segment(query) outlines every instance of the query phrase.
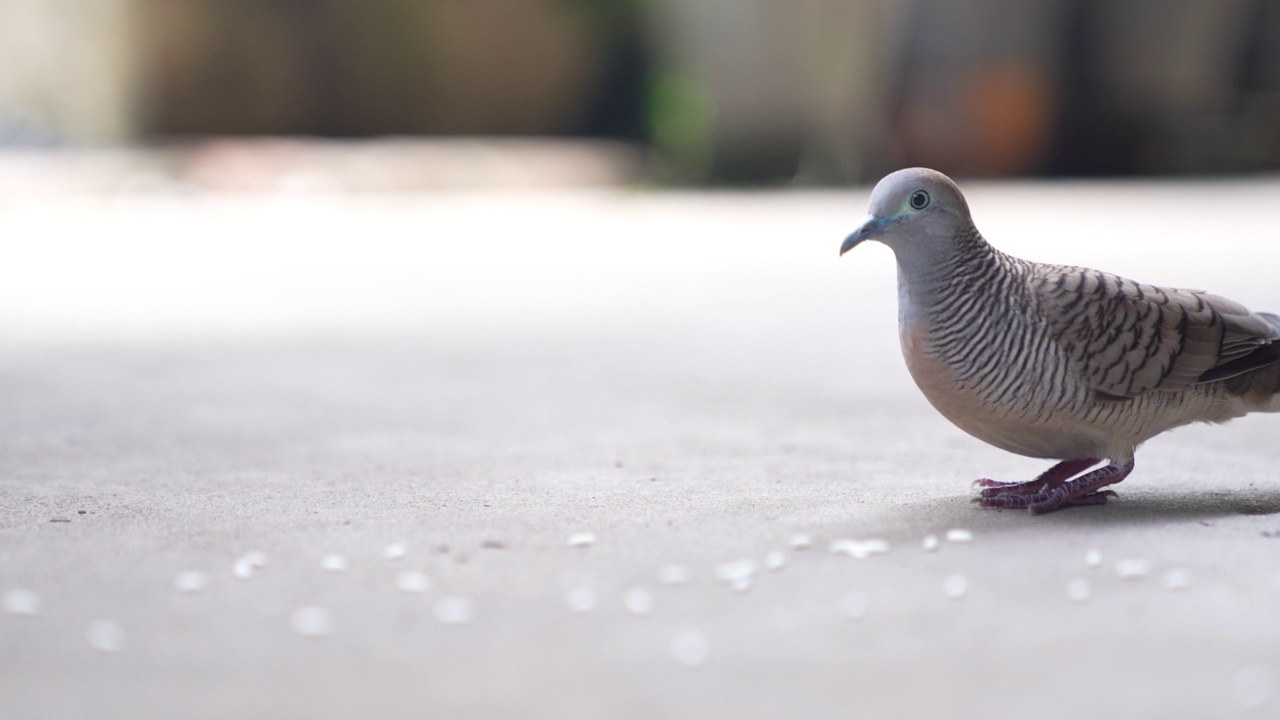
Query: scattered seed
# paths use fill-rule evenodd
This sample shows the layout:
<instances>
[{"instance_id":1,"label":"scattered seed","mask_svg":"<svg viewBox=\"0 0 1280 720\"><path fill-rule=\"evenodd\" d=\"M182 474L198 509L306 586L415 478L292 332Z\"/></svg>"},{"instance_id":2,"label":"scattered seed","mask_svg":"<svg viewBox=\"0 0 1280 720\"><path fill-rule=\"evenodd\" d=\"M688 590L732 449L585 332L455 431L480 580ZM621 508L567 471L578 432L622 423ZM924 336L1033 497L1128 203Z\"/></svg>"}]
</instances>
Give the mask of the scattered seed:
<instances>
[{"instance_id":1,"label":"scattered seed","mask_svg":"<svg viewBox=\"0 0 1280 720\"><path fill-rule=\"evenodd\" d=\"M867 612L869 605L869 598L865 593L853 591L843 595L840 601L840 609L843 614L849 618L854 619L861 619Z\"/></svg>"},{"instance_id":2,"label":"scattered seed","mask_svg":"<svg viewBox=\"0 0 1280 720\"><path fill-rule=\"evenodd\" d=\"M196 570L189 570L178 573L174 579L174 587L178 592L185 593L194 593L202 591L207 587L208 581L208 577L204 572Z\"/></svg>"},{"instance_id":3,"label":"scattered seed","mask_svg":"<svg viewBox=\"0 0 1280 720\"><path fill-rule=\"evenodd\" d=\"M246 580L252 577L254 573L255 567L247 558L243 557L235 561L232 570L234 576L242 580Z\"/></svg>"},{"instance_id":4,"label":"scattered seed","mask_svg":"<svg viewBox=\"0 0 1280 720\"><path fill-rule=\"evenodd\" d=\"M310 637L318 637L327 635L331 632L333 622L331 612L323 607L307 606L302 606L295 609L291 617L291 627L297 634Z\"/></svg>"},{"instance_id":5,"label":"scattered seed","mask_svg":"<svg viewBox=\"0 0 1280 720\"><path fill-rule=\"evenodd\" d=\"M348 560L344 555L336 553L330 553L322 556L320 563L321 569L332 572L345 572L348 568Z\"/></svg>"},{"instance_id":6,"label":"scattered seed","mask_svg":"<svg viewBox=\"0 0 1280 720\"><path fill-rule=\"evenodd\" d=\"M1253 664L1239 668L1232 677L1231 684L1232 693L1240 704L1246 708L1257 708L1266 705L1273 699L1276 689L1276 674L1270 666L1263 664Z\"/></svg>"},{"instance_id":7,"label":"scattered seed","mask_svg":"<svg viewBox=\"0 0 1280 720\"><path fill-rule=\"evenodd\" d=\"M586 613L592 611L595 607L597 603L597 597L595 591L588 587L577 587L569 590L565 596L565 601L570 610L580 613Z\"/></svg>"},{"instance_id":8,"label":"scattered seed","mask_svg":"<svg viewBox=\"0 0 1280 720\"><path fill-rule=\"evenodd\" d=\"M966 529L956 528L946 530L945 537L948 542L959 543L966 543L973 540L973 536L972 532Z\"/></svg>"},{"instance_id":9,"label":"scattered seed","mask_svg":"<svg viewBox=\"0 0 1280 720\"><path fill-rule=\"evenodd\" d=\"M738 560L725 562L718 564L715 569L715 577L722 582L731 582L742 577L750 578L759 571L759 562L752 558L744 558Z\"/></svg>"},{"instance_id":10,"label":"scattered seed","mask_svg":"<svg viewBox=\"0 0 1280 720\"><path fill-rule=\"evenodd\" d=\"M1192 580L1192 575L1189 570L1182 568L1174 568L1167 571L1164 575L1164 584L1167 589L1172 590L1181 590L1189 587Z\"/></svg>"},{"instance_id":11,"label":"scattered seed","mask_svg":"<svg viewBox=\"0 0 1280 720\"><path fill-rule=\"evenodd\" d=\"M439 622L451 625L462 625L470 623L474 618L474 604L467 598L455 596L450 596L439 599L434 606L434 615Z\"/></svg>"},{"instance_id":12,"label":"scattered seed","mask_svg":"<svg viewBox=\"0 0 1280 720\"><path fill-rule=\"evenodd\" d=\"M652 610L653 602L653 594L642 588L632 588L625 593L624 598L624 607L632 614L638 616L648 616Z\"/></svg>"},{"instance_id":13,"label":"scattered seed","mask_svg":"<svg viewBox=\"0 0 1280 720\"><path fill-rule=\"evenodd\" d=\"M404 558L408 552L405 544L400 542L396 542L386 545L382 552L384 559L391 560L396 560Z\"/></svg>"},{"instance_id":14,"label":"scattered seed","mask_svg":"<svg viewBox=\"0 0 1280 720\"><path fill-rule=\"evenodd\" d=\"M832 542L829 547L830 551L834 554L844 554L857 559L866 559L875 554L887 553L891 547L886 540L878 539L857 540L848 538L840 538Z\"/></svg>"},{"instance_id":15,"label":"scattered seed","mask_svg":"<svg viewBox=\"0 0 1280 720\"><path fill-rule=\"evenodd\" d=\"M799 533L792 536L789 543L791 548L798 551L811 549L814 540L810 534Z\"/></svg>"},{"instance_id":16,"label":"scattered seed","mask_svg":"<svg viewBox=\"0 0 1280 720\"><path fill-rule=\"evenodd\" d=\"M267 564L267 555L261 551L247 551L242 555L242 559L248 563L252 568L264 568Z\"/></svg>"},{"instance_id":17,"label":"scattered seed","mask_svg":"<svg viewBox=\"0 0 1280 720\"><path fill-rule=\"evenodd\" d=\"M732 578L729 583L730 588L737 592L744 593L748 591L752 588L754 581L754 576L747 575Z\"/></svg>"},{"instance_id":18,"label":"scattered seed","mask_svg":"<svg viewBox=\"0 0 1280 720\"><path fill-rule=\"evenodd\" d=\"M1151 568L1149 560L1138 558L1129 558L1120 560L1116 564L1116 573L1120 578L1129 579L1136 579L1144 577L1150 573Z\"/></svg>"},{"instance_id":19,"label":"scattered seed","mask_svg":"<svg viewBox=\"0 0 1280 720\"><path fill-rule=\"evenodd\" d=\"M570 535L567 541L568 546L574 548L582 548L589 547L595 544L597 540L597 536L592 532L587 531L585 532L577 532Z\"/></svg>"},{"instance_id":20,"label":"scattered seed","mask_svg":"<svg viewBox=\"0 0 1280 720\"><path fill-rule=\"evenodd\" d=\"M1085 553L1084 560L1086 564L1091 567L1099 567L1102 563L1102 553L1096 548L1092 548Z\"/></svg>"},{"instance_id":21,"label":"scattered seed","mask_svg":"<svg viewBox=\"0 0 1280 720\"><path fill-rule=\"evenodd\" d=\"M4 613L15 616L34 616L39 614L41 609L41 602L39 596L33 591L25 589L13 589L4 594L2 602Z\"/></svg>"},{"instance_id":22,"label":"scattered seed","mask_svg":"<svg viewBox=\"0 0 1280 720\"><path fill-rule=\"evenodd\" d=\"M860 542L849 538L839 538L832 541L828 547L829 551L833 554L845 554L862 559L869 556L869 553L864 550Z\"/></svg>"},{"instance_id":23,"label":"scattered seed","mask_svg":"<svg viewBox=\"0 0 1280 720\"><path fill-rule=\"evenodd\" d=\"M945 579L943 586L944 593L949 597L957 599L965 595L968 589L968 581L964 576L958 575L952 575Z\"/></svg>"},{"instance_id":24,"label":"scattered seed","mask_svg":"<svg viewBox=\"0 0 1280 720\"><path fill-rule=\"evenodd\" d=\"M1084 578L1076 577L1068 581L1066 588L1068 597L1077 602L1086 602L1089 598L1091 589L1088 580Z\"/></svg>"},{"instance_id":25,"label":"scattered seed","mask_svg":"<svg viewBox=\"0 0 1280 720\"><path fill-rule=\"evenodd\" d=\"M787 560L786 554L780 551L772 551L767 554L764 559L764 567L771 571L778 571L785 567Z\"/></svg>"},{"instance_id":26,"label":"scattered seed","mask_svg":"<svg viewBox=\"0 0 1280 720\"><path fill-rule=\"evenodd\" d=\"M122 649L124 642L124 630L117 622L109 620L99 620L90 623L86 632L86 641L92 649L106 653L115 653Z\"/></svg>"},{"instance_id":27,"label":"scattered seed","mask_svg":"<svg viewBox=\"0 0 1280 720\"><path fill-rule=\"evenodd\" d=\"M481 541L480 546L483 549L490 549L501 550L507 548L503 541L495 539L486 539Z\"/></svg>"},{"instance_id":28,"label":"scattered seed","mask_svg":"<svg viewBox=\"0 0 1280 720\"><path fill-rule=\"evenodd\" d=\"M417 593L426 593L430 588L430 581L428 577L424 572L413 570L404 570L396 574L395 582L396 588L404 592Z\"/></svg>"},{"instance_id":29,"label":"scattered seed","mask_svg":"<svg viewBox=\"0 0 1280 720\"><path fill-rule=\"evenodd\" d=\"M698 666L704 663L709 655L710 645L708 637L700 630L685 630L675 635L672 639L670 649L673 659L679 664L690 667Z\"/></svg>"},{"instance_id":30,"label":"scattered seed","mask_svg":"<svg viewBox=\"0 0 1280 720\"><path fill-rule=\"evenodd\" d=\"M658 581L664 585L683 585L688 583L690 579L690 573L687 567L673 564L664 566L658 570Z\"/></svg>"}]
</instances>

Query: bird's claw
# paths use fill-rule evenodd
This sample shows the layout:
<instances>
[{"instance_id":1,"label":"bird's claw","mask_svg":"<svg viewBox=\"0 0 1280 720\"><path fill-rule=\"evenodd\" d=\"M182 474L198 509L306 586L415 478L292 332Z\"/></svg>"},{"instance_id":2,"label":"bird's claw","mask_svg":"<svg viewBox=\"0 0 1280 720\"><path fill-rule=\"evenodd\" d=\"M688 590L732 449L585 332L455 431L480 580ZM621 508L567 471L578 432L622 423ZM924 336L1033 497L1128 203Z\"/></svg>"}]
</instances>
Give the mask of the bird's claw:
<instances>
[{"instance_id":1,"label":"bird's claw","mask_svg":"<svg viewBox=\"0 0 1280 720\"><path fill-rule=\"evenodd\" d=\"M990 495L985 494L971 499L971 502L985 509L1026 509L1032 514L1040 514L1054 510L1069 507L1099 505L1106 504L1109 498L1120 496L1113 490L1100 490L1073 497L1063 497L1051 492L1040 492L1029 494L1006 492Z\"/></svg>"},{"instance_id":2,"label":"bird's claw","mask_svg":"<svg viewBox=\"0 0 1280 720\"><path fill-rule=\"evenodd\" d=\"M979 490L979 498L991 498L1010 493L1023 495L1040 493L1044 488L1045 484L1042 480L1035 480L1023 482L1002 482L984 478L974 481L972 487Z\"/></svg>"}]
</instances>

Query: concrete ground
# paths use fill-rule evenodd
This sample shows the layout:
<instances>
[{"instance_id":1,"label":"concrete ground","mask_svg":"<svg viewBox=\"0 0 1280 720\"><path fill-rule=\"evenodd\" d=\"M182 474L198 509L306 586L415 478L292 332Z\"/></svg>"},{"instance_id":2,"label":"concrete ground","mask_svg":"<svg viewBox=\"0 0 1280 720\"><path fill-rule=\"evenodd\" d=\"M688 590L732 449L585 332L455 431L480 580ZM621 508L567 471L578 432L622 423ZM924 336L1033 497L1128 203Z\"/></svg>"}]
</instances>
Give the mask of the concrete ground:
<instances>
[{"instance_id":1,"label":"concrete ground","mask_svg":"<svg viewBox=\"0 0 1280 720\"><path fill-rule=\"evenodd\" d=\"M303 190L267 196L167 192L0 197L0 594L0 718L710 717L1207 718L1280 717L1280 415L1184 429L1149 442L1114 502L1040 517L978 510L968 502L973 478L1028 479L1045 465L987 447L950 426L918 394L898 357L892 255L876 245L836 258L839 242L865 212L867 193L635 193L613 190L469 192L355 197ZM1259 309L1280 310L1277 180L1211 182L965 185L980 228L1000 248L1029 258L1101 266L1149 282L1209 288ZM889 550L861 560L829 549L838 539L887 540ZM946 540L948 529L971 530L971 542ZM596 542L571 548L570 536L587 531ZM791 547L797 533L813 538L810 550Z\"/></svg>"}]
</instances>

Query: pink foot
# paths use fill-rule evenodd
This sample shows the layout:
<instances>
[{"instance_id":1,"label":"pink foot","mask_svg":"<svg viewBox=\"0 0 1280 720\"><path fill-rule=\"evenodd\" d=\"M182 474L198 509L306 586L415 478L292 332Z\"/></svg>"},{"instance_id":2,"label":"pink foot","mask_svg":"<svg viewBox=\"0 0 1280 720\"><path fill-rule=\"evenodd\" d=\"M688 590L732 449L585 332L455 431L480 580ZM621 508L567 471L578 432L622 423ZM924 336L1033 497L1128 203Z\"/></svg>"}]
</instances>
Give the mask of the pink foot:
<instances>
[{"instance_id":1,"label":"pink foot","mask_svg":"<svg viewBox=\"0 0 1280 720\"><path fill-rule=\"evenodd\" d=\"M1096 463L1093 459L1062 462L1035 480L1025 483L987 485L975 502L985 508L1010 509L1026 509L1033 515L1042 514L1066 507L1105 504L1115 493L1101 488L1121 482L1133 469L1135 463L1131 460L1122 466L1112 463L1071 480L1066 480L1073 474ZM1062 474L1071 464L1076 466L1071 474Z\"/></svg>"}]
</instances>

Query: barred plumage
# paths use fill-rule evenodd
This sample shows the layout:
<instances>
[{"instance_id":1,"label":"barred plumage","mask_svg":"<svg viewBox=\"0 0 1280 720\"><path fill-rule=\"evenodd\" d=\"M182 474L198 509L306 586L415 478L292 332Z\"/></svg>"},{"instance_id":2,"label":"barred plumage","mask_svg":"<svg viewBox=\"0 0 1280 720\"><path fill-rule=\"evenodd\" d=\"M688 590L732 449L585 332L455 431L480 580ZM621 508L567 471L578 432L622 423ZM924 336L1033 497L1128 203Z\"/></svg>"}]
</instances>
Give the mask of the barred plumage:
<instances>
[{"instance_id":1,"label":"barred plumage","mask_svg":"<svg viewBox=\"0 0 1280 720\"><path fill-rule=\"evenodd\" d=\"M1132 470L1134 451L1143 441L1172 428L1198 421L1221 422L1255 411L1280 411L1280 316L1252 312L1230 300L1206 292L1155 287L1091 269L1034 263L1009 256L988 245L974 226L962 193L945 175L917 167L887 176L873 191L870 216L843 244L841 253L868 238L890 245L898 259L900 325L903 354L912 376L931 403L959 428L999 448L1025 455L1064 461L1031 482L1010 484L981 480L980 502L987 507L1023 507L1042 513L1068 505L1104 503L1109 492L1100 489L1120 481Z\"/></svg>"}]
</instances>

